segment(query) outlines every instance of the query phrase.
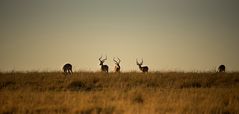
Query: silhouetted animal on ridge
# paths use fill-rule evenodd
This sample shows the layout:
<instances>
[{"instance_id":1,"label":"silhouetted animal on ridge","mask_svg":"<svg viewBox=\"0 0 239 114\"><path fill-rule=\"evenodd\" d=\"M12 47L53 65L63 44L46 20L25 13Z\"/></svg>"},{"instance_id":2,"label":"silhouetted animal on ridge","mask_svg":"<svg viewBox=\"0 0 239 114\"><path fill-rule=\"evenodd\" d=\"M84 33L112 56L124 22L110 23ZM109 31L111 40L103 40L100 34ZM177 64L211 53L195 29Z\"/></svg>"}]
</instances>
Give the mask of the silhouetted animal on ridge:
<instances>
[{"instance_id":1,"label":"silhouetted animal on ridge","mask_svg":"<svg viewBox=\"0 0 239 114\"><path fill-rule=\"evenodd\" d=\"M62 69L63 69L65 77L67 75L69 75L73 74L72 69L72 65L68 63L64 65Z\"/></svg>"}]
</instances>

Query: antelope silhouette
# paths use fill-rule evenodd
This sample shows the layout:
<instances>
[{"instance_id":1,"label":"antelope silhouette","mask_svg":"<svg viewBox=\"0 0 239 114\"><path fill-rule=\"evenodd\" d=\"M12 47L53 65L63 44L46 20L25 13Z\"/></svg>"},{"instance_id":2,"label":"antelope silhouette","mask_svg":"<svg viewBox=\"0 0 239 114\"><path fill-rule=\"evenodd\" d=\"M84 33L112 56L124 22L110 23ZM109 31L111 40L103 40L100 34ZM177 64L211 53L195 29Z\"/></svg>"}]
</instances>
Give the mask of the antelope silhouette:
<instances>
[{"instance_id":1,"label":"antelope silhouette","mask_svg":"<svg viewBox=\"0 0 239 114\"><path fill-rule=\"evenodd\" d=\"M113 58L113 62L114 61L116 66L115 67L115 72L120 72L120 68L121 68L119 64L120 64L121 61L117 56L118 60L118 61L114 59L116 58Z\"/></svg>"},{"instance_id":2,"label":"antelope silhouette","mask_svg":"<svg viewBox=\"0 0 239 114\"><path fill-rule=\"evenodd\" d=\"M107 55L105 59L101 60L102 59L102 55L99 59L100 63L99 65L101 65L101 71L103 72L107 72L108 74L108 69L109 69L108 65L106 65L102 64L106 61L104 60L107 60Z\"/></svg>"},{"instance_id":3,"label":"antelope silhouette","mask_svg":"<svg viewBox=\"0 0 239 114\"><path fill-rule=\"evenodd\" d=\"M148 72L149 69L148 66L142 66L143 62L143 58L142 61L141 60L140 64L136 58L136 63L139 67L139 68L143 73Z\"/></svg>"},{"instance_id":4,"label":"antelope silhouette","mask_svg":"<svg viewBox=\"0 0 239 114\"><path fill-rule=\"evenodd\" d=\"M225 72L225 65L220 65L218 68L218 72Z\"/></svg>"},{"instance_id":5,"label":"antelope silhouette","mask_svg":"<svg viewBox=\"0 0 239 114\"><path fill-rule=\"evenodd\" d=\"M63 69L65 77L67 75L69 75L73 74L72 69L72 65L69 63L68 63L64 65L62 69Z\"/></svg>"}]
</instances>

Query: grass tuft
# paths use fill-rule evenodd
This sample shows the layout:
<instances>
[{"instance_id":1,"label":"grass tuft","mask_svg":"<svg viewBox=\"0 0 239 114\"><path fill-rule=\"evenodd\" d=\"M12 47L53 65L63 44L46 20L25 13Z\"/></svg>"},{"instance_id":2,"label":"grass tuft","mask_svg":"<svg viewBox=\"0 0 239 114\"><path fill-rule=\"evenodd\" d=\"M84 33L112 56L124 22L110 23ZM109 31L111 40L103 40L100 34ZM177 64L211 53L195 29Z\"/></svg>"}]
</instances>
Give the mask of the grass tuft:
<instances>
[{"instance_id":1,"label":"grass tuft","mask_svg":"<svg viewBox=\"0 0 239 114\"><path fill-rule=\"evenodd\" d=\"M239 113L239 73L235 72L229 73L214 73L210 72L204 73L188 72L190 73L176 72L166 72L162 73L156 72L143 74L135 72L117 73L111 73L107 74L98 72L76 72L70 76L65 76L60 72L11 72L7 73L0 73L0 113L6 114L21 113L19 114L32 113L57 114L63 114L67 113L72 114L124 114L140 113L144 114L167 113L206 113L229 114Z\"/></svg>"}]
</instances>

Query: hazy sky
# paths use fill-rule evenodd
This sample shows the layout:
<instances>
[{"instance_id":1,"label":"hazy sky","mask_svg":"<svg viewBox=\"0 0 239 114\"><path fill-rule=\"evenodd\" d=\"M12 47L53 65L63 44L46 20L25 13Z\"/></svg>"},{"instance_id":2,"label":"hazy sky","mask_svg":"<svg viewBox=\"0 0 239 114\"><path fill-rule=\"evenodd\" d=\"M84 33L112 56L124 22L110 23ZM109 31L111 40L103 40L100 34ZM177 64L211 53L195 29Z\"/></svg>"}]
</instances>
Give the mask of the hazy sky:
<instances>
[{"instance_id":1,"label":"hazy sky","mask_svg":"<svg viewBox=\"0 0 239 114\"><path fill-rule=\"evenodd\" d=\"M0 71L23 70L23 71L40 70L60 70L65 63L69 63L73 64L74 70L85 70L96 71L100 69L98 58L102 55L107 55L108 59L107 63L112 71L114 66L113 57L119 57L122 61L121 65L123 71L139 70L134 59L139 58L144 58L144 64L149 66L150 70L157 71L155 70L164 71L170 70L177 71L202 71L215 70L218 65L225 64L228 70L233 71L239 71L239 10L239 0L0 0Z\"/></svg>"}]
</instances>

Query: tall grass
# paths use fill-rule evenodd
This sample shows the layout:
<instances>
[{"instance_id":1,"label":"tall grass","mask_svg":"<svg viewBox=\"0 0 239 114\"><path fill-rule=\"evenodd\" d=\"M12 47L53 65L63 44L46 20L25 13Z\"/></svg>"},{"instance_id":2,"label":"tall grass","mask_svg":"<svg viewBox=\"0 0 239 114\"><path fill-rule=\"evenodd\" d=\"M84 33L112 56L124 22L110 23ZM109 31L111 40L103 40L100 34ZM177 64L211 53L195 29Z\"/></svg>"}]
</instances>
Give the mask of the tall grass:
<instances>
[{"instance_id":1,"label":"tall grass","mask_svg":"<svg viewBox=\"0 0 239 114\"><path fill-rule=\"evenodd\" d=\"M161 73L157 72L144 74L135 72L121 73L111 73L108 75L104 73L96 72L78 72L66 77L60 72L29 72L27 73L15 72L9 73L0 73L0 113L54 113L99 114L130 114L134 113L141 114L168 113L228 113L239 113L239 73L199 73L167 72Z\"/></svg>"}]
</instances>

